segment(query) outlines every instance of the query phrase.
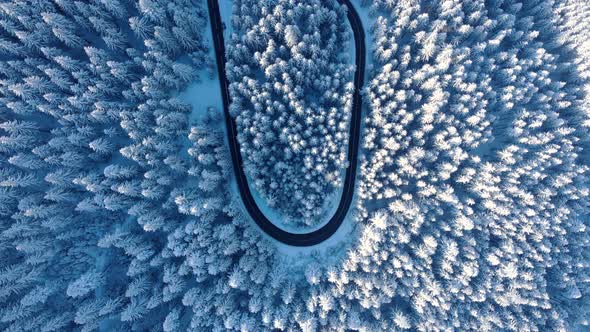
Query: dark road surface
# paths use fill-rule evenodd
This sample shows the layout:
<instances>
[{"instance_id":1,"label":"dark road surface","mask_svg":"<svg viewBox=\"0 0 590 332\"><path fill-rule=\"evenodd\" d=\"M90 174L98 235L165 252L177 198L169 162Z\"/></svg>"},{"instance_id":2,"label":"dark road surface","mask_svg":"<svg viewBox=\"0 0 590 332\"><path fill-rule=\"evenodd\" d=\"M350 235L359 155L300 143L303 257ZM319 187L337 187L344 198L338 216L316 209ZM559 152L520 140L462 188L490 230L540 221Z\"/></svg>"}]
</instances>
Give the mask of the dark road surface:
<instances>
[{"instance_id":1,"label":"dark road surface","mask_svg":"<svg viewBox=\"0 0 590 332\"><path fill-rule=\"evenodd\" d=\"M346 170L346 175L341 198L336 211L327 224L317 230L307 233L293 233L282 230L265 217L258 207L250 191L244 171L242 158L237 137L237 126L229 111L230 98L229 91L229 83L225 74L225 65L226 61L222 23L218 4L218 0L208 0L208 6L217 64L224 111L225 121L233 166L240 194L246 208L251 217L262 230L270 236L283 243L294 246L310 246L318 244L332 236L342 223L350 207L354 193L360 136L361 114L361 107L362 103L360 91L364 83L365 61L365 37L361 21L350 0L337 0L348 8L347 15L353 30L356 50L355 59L356 68L354 80L355 89L353 96L353 102L349 133L348 158L349 166Z\"/></svg>"}]
</instances>

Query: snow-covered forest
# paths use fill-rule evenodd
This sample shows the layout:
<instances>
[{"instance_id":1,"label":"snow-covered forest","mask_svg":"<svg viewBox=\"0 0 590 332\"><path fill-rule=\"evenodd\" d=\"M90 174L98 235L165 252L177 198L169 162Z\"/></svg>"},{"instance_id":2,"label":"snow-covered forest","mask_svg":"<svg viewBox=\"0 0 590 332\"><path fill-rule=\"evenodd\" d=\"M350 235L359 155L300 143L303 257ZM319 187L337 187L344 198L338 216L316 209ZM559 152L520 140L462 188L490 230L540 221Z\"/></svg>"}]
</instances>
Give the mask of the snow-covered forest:
<instances>
[{"instance_id":1,"label":"snow-covered forest","mask_svg":"<svg viewBox=\"0 0 590 332\"><path fill-rule=\"evenodd\" d=\"M360 195L380 208L366 213L370 221L384 229L368 248L364 264L376 266L393 262L394 273L389 277L408 298L415 326L424 330L461 328L480 330L564 330L582 323L588 325L589 270L588 193L588 118L590 111L583 95L584 83L588 78L587 65L576 65L578 60L587 61L582 49L566 42L585 36L566 38L568 26L554 22L570 21L555 14L576 12L579 18L570 22L588 21L590 12L584 3L559 4L548 1L508 1L476 2L444 1L433 6L424 6L417 2L375 1L370 9L377 18L373 28L375 69L367 88L369 108L364 142L366 153L362 168L364 180L360 184Z\"/></svg>"},{"instance_id":2,"label":"snow-covered forest","mask_svg":"<svg viewBox=\"0 0 590 332\"><path fill-rule=\"evenodd\" d=\"M577 331L590 327L590 234L589 230L590 4L582 0L423 0L354 0L370 35L371 64L364 90L363 146L353 219L356 229L343 240L344 251L336 255L320 244L298 257L300 265L289 265L288 254L255 225L232 188L234 177L219 105L197 110L175 97L189 85L211 79L197 73L213 72L206 0L14 0L0 2L0 330L5 331L441 331ZM328 192L337 189L345 163L353 63L346 55L351 45L344 8L331 1L233 0L232 38L228 40L228 74L244 159L255 188L280 208L312 225ZM195 112L205 114L194 123L190 120Z\"/></svg>"},{"instance_id":3,"label":"snow-covered forest","mask_svg":"<svg viewBox=\"0 0 590 332\"><path fill-rule=\"evenodd\" d=\"M233 4L233 34L229 45L227 70L233 100L230 111L237 118L240 146L244 160L246 173L251 179L250 185L265 199L269 206L288 216L294 225L315 225L320 219L323 203L327 195L342 186L344 169L348 166L347 156L348 132L352 98L351 94L353 66L348 52L351 35L344 8L335 1L300 1L286 0L262 2L255 0L235 0Z\"/></svg>"}]
</instances>

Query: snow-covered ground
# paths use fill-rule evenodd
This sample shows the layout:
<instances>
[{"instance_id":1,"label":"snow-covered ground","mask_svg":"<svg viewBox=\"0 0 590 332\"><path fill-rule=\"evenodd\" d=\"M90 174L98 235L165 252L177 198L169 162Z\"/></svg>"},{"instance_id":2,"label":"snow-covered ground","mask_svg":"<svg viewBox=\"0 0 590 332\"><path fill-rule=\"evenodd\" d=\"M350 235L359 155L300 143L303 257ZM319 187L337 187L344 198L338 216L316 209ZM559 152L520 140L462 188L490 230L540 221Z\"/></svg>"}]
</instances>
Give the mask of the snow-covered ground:
<instances>
[{"instance_id":1,"label":"snow-covered ground","mask_svg":"<svg viewBox=\"0 0 590 332\"><path fill-rule=\"evenodd\" d=\"M359 2L362 0L352 0L351 3L352 3L360 18L362 23L365 37L366 49L366 65L367 69L365 73L365 82L367 82L370 70L373 65L372 49L373 41L373 37L371 33L371 27L373 26L375 19L370 17L369 12L369 7L367 6L363 7Z\"/></svg>"},{"instance_id":2,"label":"snow-covered ground","mask_svg":"<svg viewBox=\"0 0 590 332\"><path fill-rule=\"evenodd\" d=\"M222 104L219 85L217 77L211 78L207 76L206 70L202 70L200 74L202 81L200 82L194 82L185 90L179 93L178 98L185 102L189 103L193 108L193 110L190 116L190 123L192 124L197 122L203 118L206 115L208 107L213 106L222 111Z\"/></svg>"},{"instance_id":3,"label":"snow-covered ground","mask_svg":"<svg viewBox=\"0 0 590 332\"><path fill-rule=\"evenodd\" d=\"M222 21L225 25L224 30L224 41L227 43L230 39L233 29L231 22L232 12L232 0L218 0L219 8Z\"/></svg>"},{"instance_id":4,"label":"snow-covered ground","mask_svg":"<svg viewBox=\"0 0 590 332\"><path fill-rule=\"evenodd\" d=\"M192 83L184 90L179 93L177 97L182 101L186 102L192 106L192 112L189 118L189 123L193 124L203 119L207 112L208 107L213 106L221 112L223 111L223 106L219 83L217 75L217 70L213 70L214 75L211 75L208 69L203 69L198 72L199 76L199 80ZM207 21L206 34L207 38L211 42L208 54L210 59L215 63L215 53L212 42L212 37L210 23L211 22ZM221 2L225 2L230 0L220 1Z\"/></svg>"}]
</instances>

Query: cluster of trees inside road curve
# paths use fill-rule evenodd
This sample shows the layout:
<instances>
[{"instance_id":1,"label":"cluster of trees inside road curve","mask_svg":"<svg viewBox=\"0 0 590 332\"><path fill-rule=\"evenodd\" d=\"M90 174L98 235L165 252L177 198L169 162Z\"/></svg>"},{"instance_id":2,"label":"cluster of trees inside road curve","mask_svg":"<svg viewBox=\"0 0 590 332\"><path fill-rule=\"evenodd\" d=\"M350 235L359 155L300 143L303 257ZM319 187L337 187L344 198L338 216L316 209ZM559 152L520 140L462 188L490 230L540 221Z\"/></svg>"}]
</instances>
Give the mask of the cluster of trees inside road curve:
<instances>
[{"instance_id":1,"label":"cluster of trees inside road curve","mask_svg":"<svg viewBox=\"0 0 590 332\"><path fill-rule=\"evenodd\" d=\"M575 330L587 328L590 320L589 141L589 37L590 6L582 1L373 1L363 9L370 11L373 64L364 94L367 105L355 229L339 253L320 247L308 257L284 254L249 219L231 188L232 164L224 138L222 112L211 107L197 123L188 123L192 109L173 96L197 76L198 69L209 69L206 1L180 0L34 0L0 2L0 174L0 331L313 331L472 330L497 331ZM346 144L345 129L348 125L350 66L328 47L343 48L349 38L342 9L331 2L236 2L234 21L236 33L247 32L230 47L232 92L245 150L256 149L248 126L278 139L264 143L276 160L264 165L248 159L249 167L271 165L304 165L291 171L267 170L281 185L293 186L305 179L305 159L310 152L316 165L328 165L305 182L333 186L342 169L341 145L332 153L330 144ZM289 137L302 128L317 130L323 113L325 136L314 131L299 152L279 138L284 129ZM285 93L300 71L307 90L317 92L315 98ZM291 102L314 114L310 124L303 123ZM257 75L264 57L277 64L266 74ZM307 150L314 138L320 141L317 154ZM260 45L274 45L276 51L257 50ZM289 31L288 36L273 32L276 26ZM239 81L238 67L244 72L248 82ZM262 12L280 4L285 10ZM313 81L315 67L323 76ZM256 125L270 120L268 129ZM287 173L294 179L278 180Z\"/></svg>"},{"instance_id":2,"label":"cluster of trees inside road curve","mask_svg":"<svg viewBox=\"0 0 590 332\"><path fill-rule=\"evenodd\" d=\"M322 207L327 195L343 185L344 169L348 166L347 155L349 122L352 103L353 58L346 56L352 49L351 34L344 7L334 0L327 1L313 0L297 1L287 0L263 2L251 0L238 0L233 2L233 34L228 46L227 74L232 99L231 114L236 117L245 171L251 180L250 185L273 207L289 218L294 225L314 225L324 212Z\"/></svg>"}]
</instances>

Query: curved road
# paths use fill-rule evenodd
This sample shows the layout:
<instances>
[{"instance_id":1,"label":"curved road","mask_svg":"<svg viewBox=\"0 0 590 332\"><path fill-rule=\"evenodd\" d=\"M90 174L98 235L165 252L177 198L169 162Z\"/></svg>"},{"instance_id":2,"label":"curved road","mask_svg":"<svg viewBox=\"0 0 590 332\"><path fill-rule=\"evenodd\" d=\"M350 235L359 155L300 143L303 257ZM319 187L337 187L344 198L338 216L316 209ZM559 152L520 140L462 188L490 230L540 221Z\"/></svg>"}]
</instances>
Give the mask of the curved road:
<instances>
[{"instance_id":1,"label":"curved road","mask_svg":"<svg viewBox=\"0 0 590 332\"><path fill-rule=\"evenodd\" d=\"M217 0L207 0L215 51L226 125L233 166L240 194L247 211L259 227L270 236L283 243L294 246L310 246L318 244L332 236L342 223L350 207L354 193L360 135L361 113L362 102L360 93L360 89L364 83L365 61L365 37L361 21L350 0L337 0L348 8L347 15L353 30L356 50L355 59L356 68L354 80L355 87L353 98L352 116L350 121L348 155L349 166L346 170L346 175L341 199L336 211L326 225L314 231L307 233L293 233L282 230L265 217L258 207L250 191L242 165L243 163L237 138L237 128L236 123L229 113L230 96L229 91L229 83L225 74L225 50L222 23Z\"/></svg>"}]
</instances>

